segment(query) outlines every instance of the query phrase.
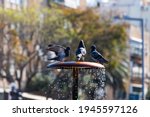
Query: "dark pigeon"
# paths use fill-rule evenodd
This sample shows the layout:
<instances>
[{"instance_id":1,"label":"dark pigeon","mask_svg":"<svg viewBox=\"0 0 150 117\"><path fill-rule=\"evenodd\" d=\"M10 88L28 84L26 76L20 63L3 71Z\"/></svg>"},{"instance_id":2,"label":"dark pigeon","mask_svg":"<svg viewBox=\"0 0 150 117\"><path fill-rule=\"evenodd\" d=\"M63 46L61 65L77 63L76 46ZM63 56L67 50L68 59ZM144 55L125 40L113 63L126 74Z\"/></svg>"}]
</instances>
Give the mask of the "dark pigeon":
<instances>
[{"instance_id":1,"label":"dark pigeon","mask_svg":"<svg viewBox=\"0 0 150 117\"><path fill-rule=\"evenodd\" d=\"M108 63L108 59L107 61L96 49L96 47L97 46L93 45L91 47L91 55L92 59L96 61L97 62L102 63L100 64L107 63Z\"/></svg>"},{"instance_id":2,"label":"dark pigeon","mask_svg":"<svg viewBox=\"0 0 150 117\"><path fill-rule=\"evenodd\" d=\"M84 56L86 55L86 50L83 40L81 40L79 44L78 49L76 51L76 56L78 61L82 60L80 59L84 60Z\"/></svg>"},{"instance_id":3,"label":"dark pigeon","mask_svg":"<svg viewBox=\"0 0 150 117\"><path fill-rule=\"evenodd\" d=\"M56 56L56 57L48 59L49 60L63 61L65 60L65 58L69 57L70 53L70 47L65 47L67 48L63 47L64 46L50 44L50 46L49 44L47 50L55 52Z\"/></svg>"}]
</instances>

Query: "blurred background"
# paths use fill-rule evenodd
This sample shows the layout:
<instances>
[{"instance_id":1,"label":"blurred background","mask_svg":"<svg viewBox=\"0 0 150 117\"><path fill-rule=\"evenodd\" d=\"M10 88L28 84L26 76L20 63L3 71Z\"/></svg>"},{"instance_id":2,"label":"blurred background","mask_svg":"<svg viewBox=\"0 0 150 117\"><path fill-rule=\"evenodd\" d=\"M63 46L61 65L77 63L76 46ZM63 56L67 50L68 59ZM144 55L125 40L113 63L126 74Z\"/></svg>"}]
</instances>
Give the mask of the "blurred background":
<instances>
[{"instance_id":1,"label":"blurred background","mask_svg":"<svg viewBox=\"0 0 150 117\"><path fill-rule=\"evenodd\" d=\"M9 99L13 100L20 99L45 99L46 92L48 92L49 99L70 99L71 91L71 82L72 75L70 71L48 69L47 66L50 62L48 58L52 57L53 53L46 50L48 44L52 43L71 47L71 55L69 59L71 61L75 61L75 51L80 40L84 40L87 50L87 54L84 61L92 61L89 55L91 45L94 43L101 54L110 61L105 65L106 71L106 99L112 99L116 100L118 99L133 100L150 99L150 23L150 0L0 0L0 99L5 100ZM86 75L80 78L83 86L79 88L79 99L97 99L94 97L95 85L90 78Z\"/></svg>"}]
</instances>

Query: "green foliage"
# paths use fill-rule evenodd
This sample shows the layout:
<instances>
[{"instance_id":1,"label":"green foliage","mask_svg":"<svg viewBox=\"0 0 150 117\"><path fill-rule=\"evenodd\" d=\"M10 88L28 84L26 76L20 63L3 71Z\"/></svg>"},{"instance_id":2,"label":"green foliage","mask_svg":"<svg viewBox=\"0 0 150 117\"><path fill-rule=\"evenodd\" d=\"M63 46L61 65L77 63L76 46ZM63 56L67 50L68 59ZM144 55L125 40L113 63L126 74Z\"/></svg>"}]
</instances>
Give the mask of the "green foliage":
<instances>
[{"instance_id":1,"label":"green foliage","mask_svg":"<svg viewBox=\"0 0 150 117\"><path fill-rule=\"evenodd\" d=\"M53 8L49 9L46 8L42 10L43 19L40 34L41 32L41 36L42 34L44 38L43 39L43 40L46 44L49 41L54 41L54 40L56 41L61 38L63 38L64 27L64 23L62 22L63 16L62 17L62 12L61 10L57 8Z\"/></svg>"},{"instance_id":2,"label":"green foliage","mask_svg":"<svg viewBox=\"0 0 150 117\"><path fill-rule=\"evenodd\" d=\"M62 45L70 45L72 50L71 51L71 60L75 60L75 51L78 45L78 43L81 39L84 40L86 47L88 52L86 56L86 61L92 61L90 55L90 47L93 43L97 46L97 50L106 58L110 61L108 65L106 65L107 72L106 76L108 80L108 84L109 83L113 85L115 89L122 87L123 87L123 81L122 83L123 78L127 78L128 76L128 61L127 57L126 52L128 46L127 44L128 38L127 40L126 26L123 24L114 24L108 19L104 19L99 16L100 15L93 12L93 11L89 9L84 11L76 10L75 9L61 8L55 6L49 9L45 8L39 11L43 14L42 15L43 19L40 22L41 24L38 31L40 35L39 34L39 38L43 45L49 43L56 43ZM35 17L37 16L39 15L35 15ZM34 18L37 19L39 18Z\"/></svg>"},{"instance_id":3,"label":"green foliage","mask_svg":"<svg viewBox=\"0 0 150 117\"><path fill-rule=\"evenodd\" d=\"M65 35L66 37L67 38L63 39L66 43L65 39L71 40L69 41L68 41L71 46L72 51L72 55L75 55L75 51L78 45L78 43L81 39L84 40L88 53L87 52L86 59L88 61L92 61L90 55L90 48L93 43L97 46L97 50L100 51L105 58L109 60L109 62L106 66L107 73L106 76L108 80L108 83L112 84L113 87L114 85L114 90L121 87L122 87L123 90L123 79L128 77L129 70L128 69L128 65L129 61L128 56L126 52L127 52L128 45L127 44L128 38L126 30L126 25L122 24L113 24L109 19L105 19L105 20L91 10L90 9L83 11L71 9L63 9L64 17L66 24L66 33L63 34L62 37ZM73 57L71 58L75 60L75 56L71 56ZM59 45L61 42L62 38L60 38Z\"/></svg>"},{"instance_id":4,"label":"green foliage","mask_svg":"<svg viewBox=\"0 0 150 117\"><path fill-rule=\"evenodd\" d=\"M25 49L29 57L20 55L16 58L16 54L13 54L15 61L19 61L19 65L24 63L24 60L29 60L30 56L35 50L34 46L38 43L45 49L49 43L55 43L66 46L70 45L72 50L71 51L71 60L75 60L75 51L78 45L78 43L81 39L84 40L86 47L88 52L85 58L86 61L92 61L90 54L90 47L93 43L97 46L97 50L100 51L105 58L109 60L109 62L106 66L107 73L106 75L109 80L108 83L112 84L116 89L121 87L123 82L123 78L128 78L128 60L126 56L127 44L127 39L126 28L124 24L114 24L108 19L104 19L96 13L89 9L83 11L79 10L65 8L54 5L50 8L43 8L33 7L28 9L24 9L20 12L16 12L15 10L5 9L0 8L0 29L9 24L13 23L20 26L21 28L18 32L17 28L12 34L16 36L13 40L17 47L18 45ZM48 76L38 75L32 81L33 84L30 84L32 90L40 90L47 86L47 82L51 79L46 78ZM30 60L29 64L32 66L36 64L36 62L32 63L32 65ZM19 50L22 50L17 48L16 47L15 52ZM26 58L21 60L20 57ZM32 89L32 85L36 89ZM15 68L18 68L17 64ZM85 79L85 84L87 82Z\"/></svg>"},{"instance_id":5,"label":"green foliage","mask_svg":"<svg viewBox=\"0 0 150 117\"><path fill-rule=\"evenodd\" d=\"M6 9L0 8L0 41L2 42L0 45L3 49L4 47L4 51L0 51L0 55L4 55L0 58L1 62L0 63L1 68L0 70L4 70L6 74L7 75L2 77L9 79L12 79L7 81L12 82L17 79L20 88L21 88L20 84L22 84L22 76L23 71L24 73L28 72L29 73L25 76L27 81L29 77L30 80L30 75L32 78L37 71L35 68L37 68L39 61L35 47L38 43L37 43L40 37L41 37L39 33L40 27L39 29L40 24L40 20L39 15L40 17L40 12L37 12L37 7L31 7L33 8L18 10ZM10 64L10 60L13 60L13 63L15 72L18 70L19 70L21 74L19 79L17 77L16 73L13 74L13 76L10 75L10 70L9 70L11 66ZM28 39L29 43L26 43ZM3 65L3 64L5 60L5 65ZM25 68L26 66L27 70Z\"/></svg>"},{"instance_id":6,"label":"green foliage","mask_svg":"<svg viewBox=\"0 0 150 117\"><path fill-rule=\"evenodd\" d=\"M90 47L93 43L94 44L97 46L97 50L99 50L102 54L106 58L110 61L109 64L108 69L111 70L115 69L116 68L121 65L122 61L124 61L126 56L126 51L128 46L127 43L128 40L126 30L126 26L123 24L114 24L108 20L104 20L91 10L82 11L66 9L64 11L65 18L66 16L68 23L70 25L67 30L68 36L68 38L72 38L72 40L71 44L74 50L77 47L79 40L83 39L87 48L88 52L90 51ZM86 58L88 59L86 60L90 60L89 52Z\"/></svg>"},{"instance_id":7,"label":"green foliage","mask_svg":"<svg viewBox=\"0 0 150 117\"><path fill-rule=\"evenodd\" d=\"M33 78L32 79L27 88L28 93L29 92L32 92L40 94L45 95L45 93L48 89L48 85L52 82L52 78L47 75L42 74L38 74Z\"/></svg>"}]
</instances>

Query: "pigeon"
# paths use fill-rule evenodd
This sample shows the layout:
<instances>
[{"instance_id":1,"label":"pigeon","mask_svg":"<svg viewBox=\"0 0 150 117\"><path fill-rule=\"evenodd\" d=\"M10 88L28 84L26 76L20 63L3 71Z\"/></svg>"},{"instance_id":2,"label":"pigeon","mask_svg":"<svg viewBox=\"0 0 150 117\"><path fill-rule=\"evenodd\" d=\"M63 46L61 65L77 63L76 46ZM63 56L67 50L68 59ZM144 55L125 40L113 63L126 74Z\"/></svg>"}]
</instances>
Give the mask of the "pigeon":
<instances>
[{"instance_id":1,"label":"pigeon","mask_svg":"<svg viewBox=\"0 0 150 117\"><path fill-rule=\"evenodd\" d=\"M65 60L65 58L69 57L70 53L70 47L66 47L66 48L60 45L57 45L49 44L47 50L52 51L56 54L56 57L54 57L47 60L50 60L63 61Z\"/></svg>"},{"instance_id":2,"label":"pigeon","mask_svg":"<svg viewBox=\"0 0 150 117\"><path fill-rule=\"evenodd\" d=\"M78 47L76 51L76 56L78 61L80 61L82 58L84 61L84 57L86 54L86 50L83 40L81 40Z\"/></svg>"},{"instance_id":3,"label":"pigeon","mask_svg":"<svg viewBox=\"0 0 150 117\"><path fill-rule=\"evenodd\" d=\"M96 61L97 62L102 63L100 64L106 63L109 61L107 60L96 50L96 46L94 45L92 45L91 48L91 55L92 59Z\"/></svg>"}]
</instances>

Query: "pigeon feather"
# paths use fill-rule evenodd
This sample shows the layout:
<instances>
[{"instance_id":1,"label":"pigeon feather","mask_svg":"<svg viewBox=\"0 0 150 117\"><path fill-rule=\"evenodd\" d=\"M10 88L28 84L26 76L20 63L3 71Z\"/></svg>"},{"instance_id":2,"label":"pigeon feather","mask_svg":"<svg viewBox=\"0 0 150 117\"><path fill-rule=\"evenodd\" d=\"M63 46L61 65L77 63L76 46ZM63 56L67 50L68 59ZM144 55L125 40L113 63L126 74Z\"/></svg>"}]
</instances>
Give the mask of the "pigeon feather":
<instances>
[{"instance_id":1,"label":"pigeon feather","mask_svg":"<svg viewBox=\"0 0 150 117\"><path fill-rule=\"evenodd\" d=\"M91 55L92 59L102 64L105 63L107 63L109 61L107 60L96 50L96 46L94 45L92 46L91 47Z\"/></svg>"}]
</instances>

